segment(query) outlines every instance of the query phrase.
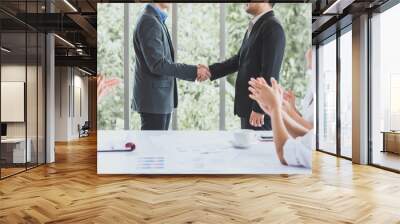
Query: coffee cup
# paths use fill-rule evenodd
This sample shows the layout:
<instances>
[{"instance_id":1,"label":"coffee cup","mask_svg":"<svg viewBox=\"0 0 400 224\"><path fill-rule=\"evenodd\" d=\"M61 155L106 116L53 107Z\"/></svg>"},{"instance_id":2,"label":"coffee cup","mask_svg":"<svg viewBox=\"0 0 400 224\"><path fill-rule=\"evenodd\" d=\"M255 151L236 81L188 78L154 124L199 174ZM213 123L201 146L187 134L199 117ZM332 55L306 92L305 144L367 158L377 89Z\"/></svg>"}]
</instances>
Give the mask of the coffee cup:
<instances>
[{"instance_id":1,"label":"coffee cup","mask_svg":"<svg viewBox=\"0 0 400 224\"><path fill-rule=\"evenodd\" d=\"M233 133L233 139L232 143L234 147L239 148L246 148L250 147L250 146L254 140L254 132L253 130L241 129L243 130L238 130Z\"/></svg>"}]
</instances>

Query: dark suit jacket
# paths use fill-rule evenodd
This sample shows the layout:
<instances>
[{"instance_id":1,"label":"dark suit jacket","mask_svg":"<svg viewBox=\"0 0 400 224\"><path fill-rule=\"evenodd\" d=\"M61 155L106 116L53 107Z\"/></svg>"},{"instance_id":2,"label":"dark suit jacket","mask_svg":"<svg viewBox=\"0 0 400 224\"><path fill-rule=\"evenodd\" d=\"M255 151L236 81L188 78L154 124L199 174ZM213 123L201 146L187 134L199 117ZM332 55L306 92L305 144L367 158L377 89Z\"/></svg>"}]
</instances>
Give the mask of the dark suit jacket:
<instances>
[{"instance_id":1,"label":"dark suit jacket","mask_svg":"<svg viewBox=\"0 0 400 224\"><path fill-rule=\"evenodd\" d=\"M134 32L134 50L136 55L134 80L133 89L133 99L132 106L135 111L147 113L162 114L166 114L171 113L174 107L176 108L178 104L178 95L176 78L191 81L195 81L197 74L197 67L193 65L189 65L174 63L174 51L171 39L166 26L159 18L155 9L147 5L144 10L137 23Z\"/></svg>"},{"instance_id":2,"label":"dark suit jacket","mask_svg":"<svg viewBox=\"0 0 400 224\"><path fill-rule=\"evenodd\" d=\"M271 77L273 77L278 81L285 48L285 36L284 31L280 23L275 17L272 11L265 14L255 23L249 36L246 40L246 34L242 44L242 45L238 53L226 61L209 66L212 75L211 79L214 80L235 72L238 71L235 87L234 113L240 117L245 118L249 117L251 110L260 113L264 113L257 103L249 98L248 81L253 77L264 77L269 84Z\"/></svg>"}]
</instances>

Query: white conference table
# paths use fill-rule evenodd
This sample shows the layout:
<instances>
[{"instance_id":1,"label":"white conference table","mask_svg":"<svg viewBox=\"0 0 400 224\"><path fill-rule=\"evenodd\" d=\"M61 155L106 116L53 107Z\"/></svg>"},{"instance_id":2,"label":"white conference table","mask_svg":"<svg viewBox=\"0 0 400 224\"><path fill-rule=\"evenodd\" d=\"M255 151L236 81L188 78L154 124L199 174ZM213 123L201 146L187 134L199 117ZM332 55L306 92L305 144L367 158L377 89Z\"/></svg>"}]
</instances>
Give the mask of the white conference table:
<instances>
[{"instance_id":1,"label":"white conference table","mask_svg":"<svg viewBox=\"0 0 400 224\"><path fill-rule=\"evenodd\" d=\"M255 138L253 144L248 149L238 149L233 147L231 143L233 132L225 131L97 131L97 145L98 149L97 158L97 170L98 174L311 174L311 169L300 167L285 166L280 163L275 153L275 149L273 141L263 142ZM127 152L100 152L112 148L122 148L128 142L133 142L136 146L136 150ZM271 132L264 132L263 135L271 135Z\"/></svg>"}]
</instances>

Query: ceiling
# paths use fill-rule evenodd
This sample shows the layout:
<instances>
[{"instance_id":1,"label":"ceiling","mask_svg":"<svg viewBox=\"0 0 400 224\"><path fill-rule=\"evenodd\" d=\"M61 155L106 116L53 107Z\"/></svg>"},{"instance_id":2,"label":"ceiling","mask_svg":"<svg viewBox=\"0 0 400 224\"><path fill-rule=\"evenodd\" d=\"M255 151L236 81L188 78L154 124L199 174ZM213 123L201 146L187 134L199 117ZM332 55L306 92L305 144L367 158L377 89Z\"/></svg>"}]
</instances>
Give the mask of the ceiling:
<instances>
[{"instance_id":1,"label":"ceiling","mask_svg":"<svg viewBox=\"0 0 400 224\"><path fill-rule=\"evenodd\" d=\"M9 32L15 34L7 34L5 38L9 38L12 40L20 41L16 33L27 28L32 31L49 32L54 32L59 36L55 39L56 49L56 65L62 65L79 66L95 73L97 64L96 60L97 38L96 30L97 28L97 3L110 2L133 2L135 1L101 0L47 0L47 8L46 5L46 0L1 0L0 5L0 18L2 31L6 33ZM347 25L351 23L352 17L364 12L378 7L389 0L275 0L275 2L308 3L312 3L313 14L312 21L313 42L316 43L331 35L339 28ZM53 13L50 13L50 8Z\"/></svg>"},{"instance_id":2,"label":"ceiling","mask_svg":"<svg viewBox=\"0 0 400 224\"><path fill-rule=\"evenodd\" d=\"M374 12L382 6L392 0L317 0L313 2L312 32L313 40L313 44L317 44L326 39L334 34L339 30L344 28L352 23L353 17L356 17L363 13L370 12Z\"/></svg>"},{"instance_id":3,"label":"ceiling","mask_svg":"<svg viewBox=\"0 0 400 224\"><path fill-rule=\"evenodd\" d=\"M25 32L28 27L28 32L53 32L58 35L55 38L55 43L56 65L78 66L95 75L97 66L96 55L97 42L96 27L97 23L96 14L96 9L97 1L89 0L47 0L47 6L45 0L0 0L0 18L2 34L2 45L13 50L6 55L11 61L11 58L23 58L26 54L28 59L36 52L35 47L30 44L27 45L27 52L25 52ZM28 35L28 40L32 38ZM49 13L51 9L52 13Z\"/></svg>"}]
</instances>

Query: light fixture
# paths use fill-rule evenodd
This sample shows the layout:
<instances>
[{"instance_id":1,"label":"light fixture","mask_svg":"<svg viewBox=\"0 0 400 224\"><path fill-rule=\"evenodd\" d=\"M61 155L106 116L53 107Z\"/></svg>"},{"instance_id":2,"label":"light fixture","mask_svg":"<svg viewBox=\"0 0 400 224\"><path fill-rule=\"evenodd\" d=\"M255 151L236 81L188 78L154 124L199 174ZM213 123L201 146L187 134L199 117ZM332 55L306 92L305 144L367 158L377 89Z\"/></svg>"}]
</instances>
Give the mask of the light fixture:
<instances>
[{"instance_id":1,"label":"light fixture","mask_svg":"<svg viewBox=\"0 0 400 224\"><path fill-rule=\"evenodd\" d=\"M70 42L60 36L56 34L53 35L58 38L58 39L62 41L66 44L73 48L75 48L75 45L74 45Z\"/></svg>"},{"instance_id":2,"label":"light fixture","mask_svg":"<svg viewBox=\"0 0 400 224\"><path fill-rule=\"evenodd\" d=\"M85 70L78 67L78 71L79 70L84 73L90 76L93 74Z\"/></svg>"},{"instance_id":3,"label":"light fixture","mask_svg":"<svg viewBox=\"0 0 400 224\"><path fill-rule=\"evenodd\" d=\"M1 51L3 51L7 53L10 53L12 51L6 48L2 47L1 46Z\"/></svg>"},{"instance_id":4,"label":"light fixture","mask_svg":"<svg viewBox=\"0 0 400 224\"><path fill-rule=\"evenodd\" d=\"M77 48L76 51L77 54L80 55L89 55L81 48Z\"/></svg>"},{"instance_id":5,"label":"light fixture","mask_svg":"<svg viewBox=\"0 0 400 224\"><path fill-rule=\"evenodd\" d=\"M322 14L339 14L343 13L343 9L344 9L354 2L354 0L337 0L327 8Z\"/></svg>"},{"instance_id":6,"label":"light fixture","mask_svg":"<svg viewBox=\"0 0 400 224\"><path fill-rule=\"evenodd\" d=\"M78 10L67 0L63 0L65 4L69 6L74 12L78 12Z\"/></svg>"}]
</instances>

